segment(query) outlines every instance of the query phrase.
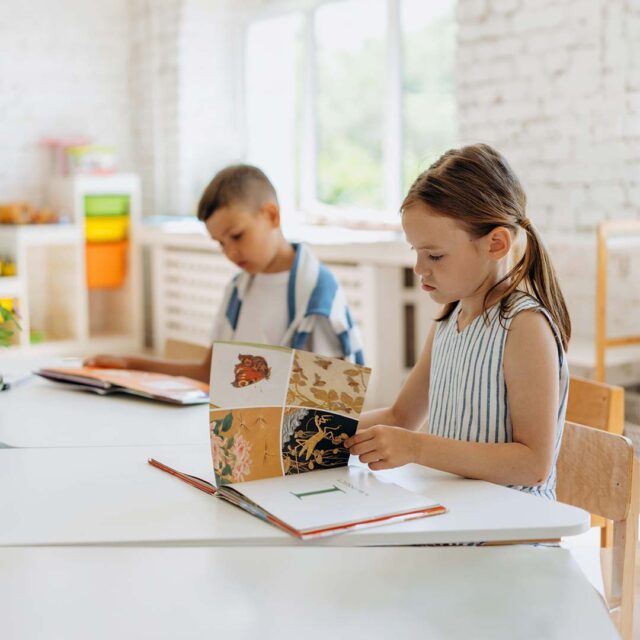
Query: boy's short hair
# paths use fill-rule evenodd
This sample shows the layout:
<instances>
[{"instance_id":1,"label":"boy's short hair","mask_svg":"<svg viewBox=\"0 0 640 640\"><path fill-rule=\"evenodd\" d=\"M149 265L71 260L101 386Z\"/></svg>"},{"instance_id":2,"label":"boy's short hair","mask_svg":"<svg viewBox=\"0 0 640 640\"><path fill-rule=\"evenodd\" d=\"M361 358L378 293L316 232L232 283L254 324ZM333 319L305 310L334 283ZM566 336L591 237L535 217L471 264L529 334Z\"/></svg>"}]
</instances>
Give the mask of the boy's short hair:
<instances>
[{"instance_id":1,"label":"boy's short hair","mask_svg":"<svg viewBox=\"0 0 640 640\"><path fill-rule=\"evenodd\" d=\"M252 165L239 164L226 167L216 174L205 190L199 202L197 214L199 220L206 221L216 210L239 202L258 209L264 202L269 200L278 203L274 187L263 171Z\"/></svg>"}]
</instances>

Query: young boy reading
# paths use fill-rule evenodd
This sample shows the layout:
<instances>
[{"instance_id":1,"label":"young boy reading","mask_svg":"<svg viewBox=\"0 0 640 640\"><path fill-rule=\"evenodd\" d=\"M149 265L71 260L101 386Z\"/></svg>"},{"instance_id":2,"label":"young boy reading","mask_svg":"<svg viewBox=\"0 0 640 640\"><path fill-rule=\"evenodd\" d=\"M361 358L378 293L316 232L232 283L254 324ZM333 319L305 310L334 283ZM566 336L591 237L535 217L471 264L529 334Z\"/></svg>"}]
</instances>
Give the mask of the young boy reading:
<instances>
[{"instance_id":1,"label":"young boy reading","mask_svg":"<svg viewBox=\"0 0 640 640\"><path fill-rule=\"evenodd\" d=\"M362 365L363 356L358 332L352 321L344 293L331 272L303 244L291 244L285 238L280 227L280 209L275 189L265 174L258 168L248 165L233 165L220 171L204 191L198 207L198 218L204 222L212 239L218 242L226 257L241 269L228 285L214 326L213 340L233 340L285 346L312 351L321 355L342 357ZM208 382L212 352L210 348L207 356L202 362L175 362L144 357L100 355L85 360L85 366L136 369L191 377Z\"/></svg>"}]
</instances>

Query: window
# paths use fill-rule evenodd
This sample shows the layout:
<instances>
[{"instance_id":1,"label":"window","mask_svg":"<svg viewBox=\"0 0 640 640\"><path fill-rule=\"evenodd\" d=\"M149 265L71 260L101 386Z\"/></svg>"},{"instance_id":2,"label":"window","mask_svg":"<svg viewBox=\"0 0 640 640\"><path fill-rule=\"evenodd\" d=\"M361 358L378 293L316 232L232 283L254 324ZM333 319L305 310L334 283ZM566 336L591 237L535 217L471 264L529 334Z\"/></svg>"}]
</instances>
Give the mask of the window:
<instances>
[{"instance_id":1,"label":"window","mask_svg":"<svg viewBox=\"0 0 640 640\"><path fill-rule=\"evenodd\" d=\"M248 160L262 167L273 180L284 206L300 212L306 222L385 225L398 223L397 213L402 197L419 172L455 143L456 131L454 66L455 46L454 0L341 0L306 2L307 10L291 10L300 4L278 0L270 4L271 15L252 15L246 31L245 82Z\"/></svg>"},{"instance_id":2,"label":"window","mask_svg":"<svg viewBox=\"0 0 640 640\"><path fill-rule=\"evenodd\" d=\"M455 42L453 7L450 0L402 0L401 25L403 38L402 93L403 115L403 192L407 190L417 175L454 144L456 135L454 70Z\"/></svg>"},{"instance_id":3,"label":"window","mask_svg":"<svg viewBox=\"0 0 640 640\"><path fill-rule=\"evenodd\" d=\"M273 182L277 189L282 207L288 210L296 209L299 158L300 125L299 120L301 110L302 14L292 14L259 21L250 25L246 40L245 91L246 99L247 155L250 162L262 168Z\"/></svg>"},{"instance_id":4,"label":"window","mask_svg":"<svg viewBox=\"0 0 640 640\"><path fill-rule=\"evenodd\" d=\"M384 207L383 156L386 22L384 3L367 0L352 0L348 2L330 3L319 8L315 16L317 141L316 146L316 198L324 204L379 209Z\"/></svg>"}]
</instances>

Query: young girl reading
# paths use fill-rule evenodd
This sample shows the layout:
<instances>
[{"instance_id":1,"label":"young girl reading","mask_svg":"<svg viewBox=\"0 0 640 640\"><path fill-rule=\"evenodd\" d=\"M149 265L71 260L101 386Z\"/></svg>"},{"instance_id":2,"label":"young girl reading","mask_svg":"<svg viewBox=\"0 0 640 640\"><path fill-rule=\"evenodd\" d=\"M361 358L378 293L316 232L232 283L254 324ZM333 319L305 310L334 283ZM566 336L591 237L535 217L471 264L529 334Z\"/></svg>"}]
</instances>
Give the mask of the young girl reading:
<instances>
[{"instance_id":1,"label":"young girl reading","mask_svg":"<svg viewBox=\"0 0 640 640\"><path fill-rule=\"evenodd\" d=\"M357 434L344 444L373 470L391 468L412 462L465 476L507 485L547 498L555 499L555 466L562 437L568 388L568 369L565 354L571 330L567 309L549 256L525 211L526 197L519 181L505 159L488 145L478 144L447 152L415 180L402 205L402 224L407 239L416 253L415 273L420 276L422 289L444 307L432 326L420 357L392 406L363 414ZM418 432L428 415L428 432ZM524 251L517 246L520 239L525 241Z\"/></svg>"}]
</instances>

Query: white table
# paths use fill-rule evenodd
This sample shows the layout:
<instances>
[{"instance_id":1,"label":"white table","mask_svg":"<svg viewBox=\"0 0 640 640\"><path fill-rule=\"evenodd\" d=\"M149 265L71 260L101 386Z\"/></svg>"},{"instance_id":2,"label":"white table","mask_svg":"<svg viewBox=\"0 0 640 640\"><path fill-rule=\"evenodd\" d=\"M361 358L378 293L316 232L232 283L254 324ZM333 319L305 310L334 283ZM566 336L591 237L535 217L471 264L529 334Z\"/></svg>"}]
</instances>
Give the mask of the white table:
<instances>
[{"instance_id":1,"label":"white table","mask_svg":"<svg viewBox=\"0 0 640 640\"><path fill-rule=\"evenodd\" d=\"M61 447L160 444L203 444L209 441L207 405L181 407L126 395L99 396L91 392L73 389L34 376L28 380L7 391L0 392L0 442L15 447Z\"/></svg>"},{"instance_id":2,"label":"white table","mask_svg":"<svg viewBox=\"0 0 640 640\"><path fill-rule=\"evenodd\" d=\"M150 549L108 548L28 548L0 550L0 604L3 636L13 640L145 638L163 639L190 638L276 639L302 637L311 640L333 638L404 638L520 640L611 639L618 637L599 596L588 583L565 549L510 547L495 548L331 549L192 548Z\"/></svg>"},{"instance_id":3,"label":"white table","mask_svg":"<svg viewBox=\"0 0 640 640\"><path fill-rule=\"evenodd\" d=\"M140 447L110 447L0 450L0 545L119 544L307 545L274 527L147 464L147 458L153 457L177 469L205 478L211 478L212 468L208 446L150 446ZM381 476L436 499L450 509L447 514L320 539L312 544L345 546L414 544L559 538L584 532L589 528L589 515L580 509L542 499L486 482L471 480L413 465L401 469L382 472Z\"/></svg>"}]
</instances>

